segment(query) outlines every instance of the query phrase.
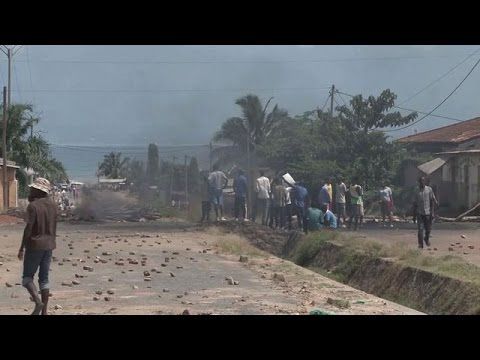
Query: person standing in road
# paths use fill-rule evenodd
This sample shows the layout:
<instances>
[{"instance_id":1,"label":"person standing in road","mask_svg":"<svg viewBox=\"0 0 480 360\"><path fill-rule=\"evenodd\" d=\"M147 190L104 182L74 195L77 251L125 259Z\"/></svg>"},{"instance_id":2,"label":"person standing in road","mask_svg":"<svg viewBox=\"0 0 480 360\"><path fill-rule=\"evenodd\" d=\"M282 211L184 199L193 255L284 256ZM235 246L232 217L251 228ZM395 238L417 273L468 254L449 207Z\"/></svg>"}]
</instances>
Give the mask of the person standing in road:
<instances>
[{"instance_id":1,"label":"person standing in road","mask_svg":"<svg viewBox=\"0 0 480 360\"><path fill-rule=\"evenodd\" d=\"M239 170L237 176L234 180L233 185L233 189L235 193L234 208L234 212L235 220L238 221L240 214L242 221L245 221L246 215L246 205L247 187L248 189L247 183L247 179L245 175L243 170Z\"/></svg>"},{"instance_id":2,"label":"person standing in road","mask_svg":"<svg viewBox=\"0 0 480 360\"><path fill-rule=\"evenodd\" d=\"M356 183L359 181L354 181L349 190L351 199L351 208L352 213L349 222L349 229L351 226L354 219L355 225L354 230L357 230L359 222L361 227L364 215L363 208L363 190L361 186Z\"/></svg>"},{"instance_id":3,"label":"person standing in road","mask_svg":"<svg viewBox=\"0 0 480 360\"><path fill-rule=\"evenodd\" d=\"M298 229L307 232L308 228L305 220L306 218L306 213L305 211L308 198L308 192L302 181L295 183L293 193L294 197L293 198L295 213L297 217Z\"/></svg>"},{"instance_id":4,"label":"person standing in road","mask_svg":"<svg viewBox=\"0 0 480 360\"><path fill-rule=\"evenodd\" d=\"M57 215L56 206L49 196L51 189L50 182L43 178L37 178L30 187L29 204L27 207L26 225L18 255L18 259L23 261L23 275L22 284L27 290L35 303L35 308L31 315L47 315L47 310L49 295L49 275L52 252L56 247L56 227ZM40 300L37 289L33 281L36 271L39 270L38 279L41 296Z\"/></svg>"},{"instance_id":5,"label":"person standing in road","mask_svg":"<svg viewBox=\"0 0 480 360\"><path fill-rule=\"evenodd\" d=\"M228 182L228 179L224 173L218 169L218 165L213 165L213 172L209 175L208 179L211 189L212 193L212 197L211 202L213 203L217 221L224 221L226 220L223 214L223 190L226 186Z\"/></svg>"},{"instance_id":6,"label":"person standing in road","mask_svg":"<svg viewBox=\"0 0 480 360\"><path fill-rule=\"evenodd\" d=\"M256 219L257 211L260 210L262 217L262 225L267 225L267 222L269 205L271 189L270 184L270 180L264 175L264 171L262 170L258 173L260 173L260 177L256 179L255 186L255 191L257 195L256 207L255 212L253 217L253 221L257 220Z\"/></svg>"},{"instance_id":7,"label":"person standing in road","mask_svg":"<svg viewBox=\"0 0 480 360\"><path fill-rule=\"evenodd\" d=\"M339 179L336 185L335 193L336 211L339 224L339 226L345 227L346 219L346 196L347 188L342 178L339 178Z\"/></svg>"},{"instance_id":8,"label":"person standing in road","mask_svg":"<svg viewBox=\"0 0 480 360\"><path fill-rule=\"evenodd\" d=\"M320 190L318 198L318 203L321 204L329 204L329 207L330 209L331 197L330 193L331 194L330 190L331 186L330 187L327 181L325 181L324 184Z\"/></svg>"},{"instance_id":9,"label":"person standing in road","mask_svg":"<svg viewBox=\"0 0 480 360\"><path fill-rule=\"evenodd\" d=\"M273 229L273 224L275 221L275 228L283 228L284 226L285 211L287 196L287 192L286 188L283 184L283 180L277 178L273 180L272 197L272 208L271 206L272 212L270 218L269 224Z\"/></svg>"},{"instance_id":10,"label":"person standing in road","mask_svg":"<svg viewBox=\"0 0 480 360\"><path fill-rule=\"evenodd\" d=\"M393 194L391 188L389 187L385 184L384 183L382 189L378 192L380 192L380 198L382 218L382 224L385 228L385 225L386 227L385 220L388 215L390 223L390 227L393 228Z\"/></svg>"},{"instance_id":11,"label":"person standing in road","mask_svg":"<svg viewBox=\"0 0 480 360\"><path fill-rule=\"evenodd\" d=\"M418 235L418 248L423 249L424 242L427 247L431 245L429 240L431 231L432 222L431 218L433 213L434 206L438 205L438 203L431 187L425 185L425 177L420 177L418 181L419 185L419 188L416 193L413 205L414 215L417 221Z\"/></svg>"}]
</instances>

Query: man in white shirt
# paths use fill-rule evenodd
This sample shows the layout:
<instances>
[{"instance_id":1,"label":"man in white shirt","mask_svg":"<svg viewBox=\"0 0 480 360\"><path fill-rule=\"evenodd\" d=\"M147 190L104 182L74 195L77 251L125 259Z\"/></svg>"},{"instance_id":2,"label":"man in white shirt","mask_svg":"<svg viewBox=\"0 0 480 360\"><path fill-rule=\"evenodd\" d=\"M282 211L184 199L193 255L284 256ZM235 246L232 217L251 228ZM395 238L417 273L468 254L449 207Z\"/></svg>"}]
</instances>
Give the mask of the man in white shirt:
<instances>
[{"instance_id":1,"label":"man in white shirt","mask_svg":"<svg viewBox=\"0 0 480 360\"><path fill-rule=\"evenodd\" d=\"M379 191L380 195L381 208L382 218L382 223L384 227L385 225L385 220L387 216L389 217L390 225L391 228L393 228L393 194L391 188L384 184L381 190Z\"/></svg>"},{"instance_id":2,"label":"man in white shirt","mask_svg":"<svg viewBox=\"0 0 480 360\"><path fill-rule=\"evenodd\" d=\"M255 221L256 219L257 211L260 211L262 214L262 225L267 225L268 210L269 206L270 192L271 194L270 180L264 176L264 171L260 170L260 177L256 179L255 186L255 191L257 196L256 207L252 220Z\"/></svg>"},{"instance_id":3,"label":"man in white shirt","mask_svg":"<svg viewBox=\"0 0 480 360\"><path fill-rule=\"evenodd\" d=\"M337 182L335 191L336 213L338 219L339 225L340 226L345 227L346 219L346 196L347 188L341 177Z\"/></svg>"},{"instance_id":4,"label":"man in white shirt","mask_svg":"<svg viewBox=\"0 0 480 360\"><path fill-rule=\"evenodd\" d=\"M213 203L217 221L221 220L224 221L226 220L223 215L223 190L226 186L228 182L228 178L226 176L223 172L219 170L217 165L213 165L213 171L208 178L208 182L210 187L211 195L211 202ZM219 215L219 209L220 211L220 218Z\"/></svg>"}]
</instances>

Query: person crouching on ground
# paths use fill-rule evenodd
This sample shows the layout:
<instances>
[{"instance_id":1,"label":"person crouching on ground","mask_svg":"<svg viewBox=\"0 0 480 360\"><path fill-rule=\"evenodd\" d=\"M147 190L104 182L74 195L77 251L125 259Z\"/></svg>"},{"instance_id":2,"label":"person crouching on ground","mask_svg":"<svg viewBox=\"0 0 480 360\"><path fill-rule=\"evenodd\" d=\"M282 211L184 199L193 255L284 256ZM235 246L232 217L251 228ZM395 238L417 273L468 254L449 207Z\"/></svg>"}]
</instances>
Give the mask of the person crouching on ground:
<instances>
[{"instance_id":1,"label":"person crouching on ground","mask_svg":"<svg viewBox=\"0 0 480 360\"><path fill-rule=\"evenodd\" d=\"M325 203L321 205L321 208L320 221L322 225L322 228L327 229L336 229L337 227L337 219L331 210L328 209L329 205L329 204Z\"/></svg>"},{"instance_id":2,"label":"person crouching on ground","mask_svg":"<svg viewBox=\"0 0 480 360\"><path fill-rule=\"evenodd\" d=\"M321 220L322 214L321 210L314 204L311 205L313 206L308 207L306 213L306 218L308 219L307 223L307 227L309 231L317 231L321 229L322 224Z\"/></svg>"},{"instance_id":3,"label":"person crouching on ground","mask_svg":"<svg viewBox=\"0 0 480 360\"><path fill-rule=\"evenodd\" d=\"M414 215L417 219L418 237L418 247L423 250L423 242L428 248L430 245L430 241L429 241L431 230L432 223L431 219L433 212L433 208L438 204L432 189L431 187L425 185L425 177L420 177L418 181L419 184L419 188L416 193L414 202L413 206L414 210Z\"/></svg>"},{"instance_id":4,"label":"person crouching on ground","mask_svg":"<svg viewBox=\"0 0 480 360\"><path fill-rule=\"evenodd\" d=\"M56 227L57 213L55 204L49 197L50 189L50 185L49 181L43 178L37 178L30 187L29 204L27 207L27 221L18 255L19 260L23 260L23 279L22 284L28 291L36 305L31 315L47 315L47 308L49 296L49 275L52 252L56 247ZM34 276L39 268L38 280L41 294L41 299L39 298L37 290L33 280Z\"/></svg>"}]
</instances>

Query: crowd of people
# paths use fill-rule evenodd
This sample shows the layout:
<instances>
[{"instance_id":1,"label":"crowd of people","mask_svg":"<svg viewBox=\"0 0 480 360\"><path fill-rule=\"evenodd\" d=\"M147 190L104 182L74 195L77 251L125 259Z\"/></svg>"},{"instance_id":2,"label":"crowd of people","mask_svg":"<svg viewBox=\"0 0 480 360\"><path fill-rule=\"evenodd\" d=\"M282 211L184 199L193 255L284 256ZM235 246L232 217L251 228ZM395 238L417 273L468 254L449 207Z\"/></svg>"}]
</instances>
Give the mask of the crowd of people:
<instances>
[{"instance_id":1,"label":"crowd of people","mask_svg":"<svg viewBox=\"0 0 480 360\"><path fill-rule=\"evenodd\" d=\"M356 230L363 225L364 215L363 188L355 178L348 187L340 176L335 182L333 177L321 182L320 190L317 195L307 188L303 181L294 181L289 174L268 178L263 170L259 170L259 176L254 182L252 198L252 209L247 209L248 187L248 181L244 171L239 168L233 180L234 202L233 210L235 221L259 221L264 225L277 229L293 229L292 219L296 217L296 227L306 232L321 229L352 228ZM225 214L223 193L228 183L228 177L215 165L213 170L205 180L202 203L202 222L210 220L210 213L213 206L217 221L226 221ZM384 227L387 217L393 228L393 194L391 188L385 184L379 191L379 195Z\"/></svg>"}]
</instances>

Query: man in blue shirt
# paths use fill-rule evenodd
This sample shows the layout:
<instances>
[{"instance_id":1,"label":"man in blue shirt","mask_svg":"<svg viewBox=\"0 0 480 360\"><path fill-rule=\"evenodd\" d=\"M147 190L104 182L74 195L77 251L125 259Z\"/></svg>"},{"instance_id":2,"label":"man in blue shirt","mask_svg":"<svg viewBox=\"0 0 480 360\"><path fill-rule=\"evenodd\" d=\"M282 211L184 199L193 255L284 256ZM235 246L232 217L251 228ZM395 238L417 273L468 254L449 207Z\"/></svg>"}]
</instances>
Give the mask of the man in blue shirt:
<instances>
[{"instance_id":1,"label":"man in blue shirt","mask_svg":"<svg viewBox=\"0 0 480 360\"><path fill-rule=\"evenodd\" d=\"M321 207L321 211L320 222L322 223L323 227L323 228L336 229L337 227L337 220L335 216L328 208L328 204L324 203Z\"/></svg>"},{"instance_id":2,"label":"man in blue shirt","mask_svg":"<svg viewBox=\"0 0 480 360\"><path fill-rule=\"evenodd\" d=\"M308 191L304 186L303 182L297 182L294 186L294 195L293 199L295 210L297 216L298 226L299 229L303 229L305 231L304 227L305 209L305 203L308 196Z\"/></svg>"},{"instance_id":3,"label":"man in blue shirt","mask_svg":"<svg viewBox=\"0 0 480 360\"><path fill-rule=\"evenodd\" d=\"M238 221L239 219L239 214L241 214L242 221L245 221L246 213L246 202L247 190L248 186L247 183L247 179L245 175L243 170L239 170L237 176L234 180L233 185L233 189L235 193L234 212L235 220Z\"/></svg>"},{"instance_id":4,"label":"man in blue shirt","mask_svg":"<svg viewBox=\"0 0 480 360\"><path fill-rule=\"evenodd\" d=\"M331 198L329 190L329 184L326 182L324 182L324 184L321 189L319 193L319 199L318 197L319 204L330 204L332 199Z\"/></svg>"}]
</instances>

